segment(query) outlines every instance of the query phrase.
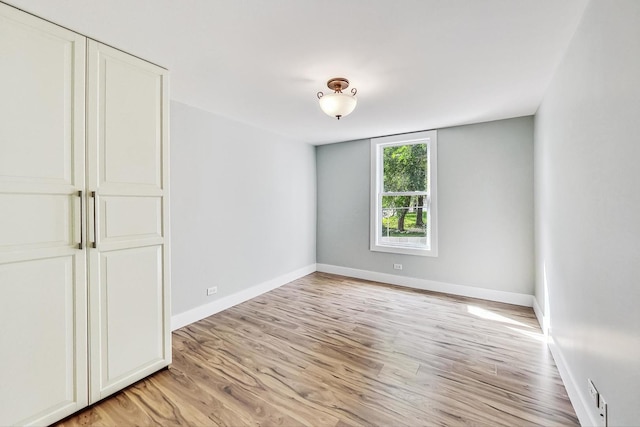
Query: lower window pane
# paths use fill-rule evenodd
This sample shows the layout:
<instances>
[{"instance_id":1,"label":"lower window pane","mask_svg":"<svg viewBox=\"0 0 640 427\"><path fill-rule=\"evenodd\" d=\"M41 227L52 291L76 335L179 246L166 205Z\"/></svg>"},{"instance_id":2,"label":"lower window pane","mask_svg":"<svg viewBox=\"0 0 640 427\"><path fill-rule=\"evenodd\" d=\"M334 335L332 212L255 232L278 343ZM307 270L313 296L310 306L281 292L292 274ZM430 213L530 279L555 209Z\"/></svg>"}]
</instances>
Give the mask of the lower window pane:
<instances>
[{"instance_id":1,"label":"lower window pane","mask_svg":"<svg viewBox=\"0 0 640 427\"><path fill-rule=\"evenodd\" d=\"M379 236L379 243L383 245L407 247L424 249L428 247L428 230L427 226L428 216L426 205L426 196L382 196L382 219L381 236Z\"/></svg>"}]
</instances>

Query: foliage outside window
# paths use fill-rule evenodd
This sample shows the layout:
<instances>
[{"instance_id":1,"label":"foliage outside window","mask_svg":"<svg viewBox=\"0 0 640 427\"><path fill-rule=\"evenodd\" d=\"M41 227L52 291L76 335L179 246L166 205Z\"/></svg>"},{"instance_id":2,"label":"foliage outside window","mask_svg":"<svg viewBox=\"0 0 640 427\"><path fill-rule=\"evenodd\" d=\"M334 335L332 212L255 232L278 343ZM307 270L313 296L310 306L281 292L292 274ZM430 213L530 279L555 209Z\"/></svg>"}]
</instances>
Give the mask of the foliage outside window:
<instances>
[{"instance_id":1,"label":"foliage outside window","mask_svg":"<svg viewBox=\"0 0 640 427\"><path fill-rule=\"evenodd\" d=\"M436 131L424 132L372 139L371 146L372 175L371 182L371 250L416 255L437 256L436 171Z\"/></svg>"}]
</instances>

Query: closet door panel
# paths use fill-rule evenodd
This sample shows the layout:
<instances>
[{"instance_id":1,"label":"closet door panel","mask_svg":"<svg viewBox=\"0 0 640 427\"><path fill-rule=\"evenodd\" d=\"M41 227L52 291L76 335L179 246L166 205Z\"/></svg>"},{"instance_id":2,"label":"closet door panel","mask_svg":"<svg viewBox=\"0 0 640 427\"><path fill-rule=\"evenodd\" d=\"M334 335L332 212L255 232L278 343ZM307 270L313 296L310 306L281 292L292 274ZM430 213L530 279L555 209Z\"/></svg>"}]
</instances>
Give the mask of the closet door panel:
<instances>
[{"instance_id":1,"label":"closet door panel","mask_svg":"<svg viewBox=\"0 0 640 427\"><path fill-rule=\"evenodd\" d=\"M79 201L74 197L67 195L46 194L0 193L0 235L3 236L0 243L0 251L15 251L21 249L27 249L31 247L57 247L72 246L74 237L79 235L79 229L74 230L73 225L69 219L79 214ZM78 205L74 212L74 205Z\"/></svg>"},{"instance_id":2,"label":"closet door panel","mask_svg":"<svg viewBox=\"0 0 640 427\"><path fill-rule=\"evenodd\" d=\"M103 220L99 238L103 244L115 243L121 241L144 240L162 238L162 197L103 196L99 201L100 205L99 209ZM131 215L134 211L138 215Z\"/></svg>"},{"instance_id":3,"label":"closet door panel","mask_svg":"<svg viewBox=\"0 0 640 427\"><path fill-rule=\"evenodd\" d=\"M85 42L83 37L0 4L0 68L2 75L0 82L0 90L3 100L0 104L0 116L2 120L0 132L0 181L19 181L37 183L71 184L73 180L73 147L76 135L74 125L82 126L84 120L83 83ZM74 123L74 117L81 123Z\"/></svg>"},{"instance_id":4,"label":"closet door panel","mask_svg":"<svg viewBox=\"0 0 640 427\"><path fill-rule=\"evenodd\" d=\"M74 256L59 257L0 264L0 321L3 326L0 333L0 342L4 343L0 349L0 378L10 378L11 389L3 397L3 409L0 413L0 425L21 424L28 420L74 406L76 387L74 383L76 361L74 355L75 340L74 335ZM19 379L14 377L20 373Z\"/></svg>"},{"instance_id":5,"label":"closet door panel","mask_svg":"<svg viewBox=\"0 0 640 427\"><path fill-rule=\"evenodd\" d=\"M90 248L90 284L91 364L90 399L94 402L146 376L170 363L169 301L168 224L167 152L168 107L166 70L94 41L89 41L88 84L89 189L96 192L92 202L91 231L95 247Z\"/></svg>"},{"instance_id":6,"label":"closet door panel","mask_svg":"<svg viewBox=\"0 0 640 427\"><path fill-rule=\"evenodd\" d=\"M152 246L118 251L101 252L100 257L100 322L102 329L100 336L103 362L101 383L103 388L115 391L128 381L130 376L137 376L139 368L150 367L157 370L163 366L163 314L162 251L160 246Z\"/></svg>"},{"instance_id":7,"label":"closet door panel","mask_svg":"<svg viewBox=\"0 0 640 427\"><path fill-rule=\"evenodd\" d=\"M0 425L48 424L79 410L88 403L87 350L86 252L79 248L83 219L78 191L84 190L85 122L85 90L86 38L0 3L0 165L0 361Z\"/></svg>"},{"instance_id":8,"label":"closet door panel","mask_svg":"<svg viewBox=\"0 0 640 427\"><path fill-rule=\"evenodd\" d=\"M145 63L141 68L138 63L132 66L130 57L122 58L118 55L111 56L104 54L100 63L100 72L104 75L108 72L107 78L101 81L101 109L103 113L101 147L102 155L100 185L119 184L150 186L161 188L162 111L162 78L154 68L149 69Z\"/></svg>"}]
</instances>

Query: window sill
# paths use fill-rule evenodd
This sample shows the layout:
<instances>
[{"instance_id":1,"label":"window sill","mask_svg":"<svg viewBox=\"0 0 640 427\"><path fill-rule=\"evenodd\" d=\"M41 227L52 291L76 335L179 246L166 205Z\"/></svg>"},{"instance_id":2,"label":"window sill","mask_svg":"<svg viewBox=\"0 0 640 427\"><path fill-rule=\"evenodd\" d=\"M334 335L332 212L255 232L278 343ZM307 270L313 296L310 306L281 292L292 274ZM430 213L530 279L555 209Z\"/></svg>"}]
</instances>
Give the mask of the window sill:
<instances>
[{"instance_id":1,"label":"window sill","mask_svg":"<svg viewBox=\"0 0 640 427\"><path fill-rule=\"evenodd\" d=\"M370 250L376 252L381 252L398 254L409 255L435 257L439 256L436 249L430 249L414 248L406 246L384 245L376 244L370 245Z\"/></svg>"}]
</instances>

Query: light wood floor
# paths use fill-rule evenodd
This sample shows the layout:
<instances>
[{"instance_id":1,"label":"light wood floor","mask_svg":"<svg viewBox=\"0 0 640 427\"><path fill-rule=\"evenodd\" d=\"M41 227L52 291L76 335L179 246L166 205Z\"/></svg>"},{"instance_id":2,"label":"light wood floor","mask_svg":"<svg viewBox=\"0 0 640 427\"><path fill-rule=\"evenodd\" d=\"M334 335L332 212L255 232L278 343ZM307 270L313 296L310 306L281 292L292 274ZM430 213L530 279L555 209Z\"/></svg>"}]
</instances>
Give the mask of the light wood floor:
<instances>
[{"instance_id":1,"label":"light wood floor","mask_svg":"<svg viewBox=\"0 0 640 427\"><path fill-rule=\"evenodd\" d=\"M64 421L61 425L123 426L128 425L220 425L345 426L368 425L393 426L469 425L506 426L541 425L579 425L556 368L531 309L492 302L406 289L316 272L259 297L174 332L172 366Z\"/></svg>"}]
</instances>

